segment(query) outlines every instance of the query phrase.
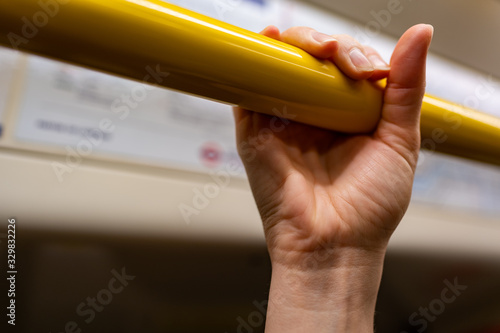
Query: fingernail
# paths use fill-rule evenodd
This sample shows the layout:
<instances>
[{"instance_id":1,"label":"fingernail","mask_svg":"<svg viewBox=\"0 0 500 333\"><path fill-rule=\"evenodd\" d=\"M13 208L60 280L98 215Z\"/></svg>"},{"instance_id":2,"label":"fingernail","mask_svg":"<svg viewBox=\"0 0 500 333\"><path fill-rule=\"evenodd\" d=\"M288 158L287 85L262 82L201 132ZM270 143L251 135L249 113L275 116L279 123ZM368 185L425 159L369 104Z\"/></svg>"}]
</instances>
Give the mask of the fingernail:
<instances>
[{"instance_id":1,"label":"fingernail","mask_svg":"<svg viewBox=\"0 0 500 333\"><path fill-rule=\"evenodd\" d=\"M429 24L426 25L429 26L431 30L431 41L432 43L432 39L434 38L434 33L435 31L433 26Z\"/></svg>"},{"instance_id":2,"label":"fingernail","mask_svg":"<svg viewBox=\"0 0 500 333\"><path fill-rule=\"evenodd\" d=\"M366 56L365 56L361 50L357 48L353 48L350 52L349 55L352 63L358 70L363 71L372 71L374 70L373 66Z\"/></svg>"},{"instance_id":3,"label":"fingernail","mask_svg":"<svg viewBox=\"0 0 500 333\"><path fill-rule=\"evenodd\" d=\"M434 27L432 25L428 24L426 24L427 26L431 28L432 32L432 35L434 35Z\"/></svg>"},{"instance_id":4,"label":"fingernail","mask_svg":"<svg viewBox=\"0 0 500 333\"><path fill-rule=\"evenodd\" d=\"M379 57L375 55L373 55L369 57L369 59L371 62L374 68L380 70L390 70L390 66L382 59Z\"/></svg>"},{"instance_id":5,"label":"fingernail","mask_svg":"<svg viewBox=\"0 0 500 333\"><path fill-rule=\"evenodd\" d=\"M326 34L315 31L312 34L313 39L320 43L325 43L333 41L336 41L336 39Z\"/></svg>"}]
</instances>

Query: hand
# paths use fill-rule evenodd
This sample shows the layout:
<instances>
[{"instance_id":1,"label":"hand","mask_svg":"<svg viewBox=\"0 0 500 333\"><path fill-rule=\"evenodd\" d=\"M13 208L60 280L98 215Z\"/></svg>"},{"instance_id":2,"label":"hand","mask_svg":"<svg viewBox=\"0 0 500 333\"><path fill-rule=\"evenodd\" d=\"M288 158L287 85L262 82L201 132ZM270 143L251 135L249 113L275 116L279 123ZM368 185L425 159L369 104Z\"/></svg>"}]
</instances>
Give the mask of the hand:
<instances>
[{"instance_id":1,"label":"hand","mask_svg":"<svg viewBox=\"0 0 500 333\"><path fill-rule=\"evenodd\" d=\"M305 27L292 28L282 33L272 25L261 32L267 36L299 47L319 58L331 60L348 76L354 79L387 79L381 119L375 131L368 135L348 135L291 122L281 131L270 134L264 145L255 148L255 159L246 159L242 156L254 197L262 219L267 243L273 266L273 274L267 328L282 332L329 331L335 321L331 317L323 326L299 324L293 310L308 311L313 317L327 312L327 303L340 312L339 302L350 303L350 309L345 309L346 313L373 312L387 242L408 208L420 144L419 117L425 86L425 66L427 51L433 35L432 26L418 25L408 30L401 38L394 51L389 68L375 50L345 35L324 35ZM270 126L270 116L236 108L235 113L238 146L244 142L258 142L259 133ZM351 331L363 332L373 319L358 319L359 328ZM273 299L280 298L282 303L273 305ZM348 320L346 315L337 317L339 321ZM346 323L335 323L345 328Z\"/></svg>"}]
</instances>

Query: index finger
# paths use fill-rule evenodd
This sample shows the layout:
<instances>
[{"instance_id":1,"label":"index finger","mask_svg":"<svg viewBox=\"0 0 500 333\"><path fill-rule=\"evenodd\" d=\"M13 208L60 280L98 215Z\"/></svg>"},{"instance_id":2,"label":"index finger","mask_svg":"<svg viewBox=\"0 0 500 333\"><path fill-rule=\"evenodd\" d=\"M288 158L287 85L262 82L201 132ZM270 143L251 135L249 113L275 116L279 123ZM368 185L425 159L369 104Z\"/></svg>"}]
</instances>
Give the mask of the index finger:
<instances>
[{"instance_id":1,"label":"index finger","mask_svg":"<svg viewBox=\"0 0 500 333\"><path fill-rule=\"evenodd\" d=\"M304 27L295 27L288 29L281 34L281 40L284 42L298 47L318 58L325 59L330 58L337 52L338 46L338 40L331 36L318 32L312 28Z\"/></svg>"}]
</instances>

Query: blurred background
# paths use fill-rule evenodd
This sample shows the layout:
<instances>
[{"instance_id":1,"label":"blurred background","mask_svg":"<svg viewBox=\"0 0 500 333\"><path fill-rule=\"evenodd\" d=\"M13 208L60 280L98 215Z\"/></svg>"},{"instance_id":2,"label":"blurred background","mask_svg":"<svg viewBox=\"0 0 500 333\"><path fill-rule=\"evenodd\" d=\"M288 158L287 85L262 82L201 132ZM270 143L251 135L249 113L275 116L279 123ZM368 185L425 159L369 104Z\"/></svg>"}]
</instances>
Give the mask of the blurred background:
<instances>
[{"instance_id":1,"label":"blurred background","mask_svg":"<svg viewBox=\"0 0 500 333\"><path fill-rule=\"evenodd\" d=\"M142 84L0 47L0 245L6 250L7 220L15 217L17 246L16 331L25 332L263 332L265 308L271 272L259 217L235 148L231 107L158 88L144 89ZM410 209L390 243L376 314L377 332L500 333L500 168L422 150ZM428 67L427 92L500 117L500 42L500 2L492 0L475 1L455 0L365 0L347 1L311 0L178 0L170 2L256 32L273 23L281 29L304 24L326 33L347 33L379 50L388 62L398 36L415 23L432 23L436 29ZM104 119L107 123L105 131L100 125Z\"/></svg>"}]
</instances>

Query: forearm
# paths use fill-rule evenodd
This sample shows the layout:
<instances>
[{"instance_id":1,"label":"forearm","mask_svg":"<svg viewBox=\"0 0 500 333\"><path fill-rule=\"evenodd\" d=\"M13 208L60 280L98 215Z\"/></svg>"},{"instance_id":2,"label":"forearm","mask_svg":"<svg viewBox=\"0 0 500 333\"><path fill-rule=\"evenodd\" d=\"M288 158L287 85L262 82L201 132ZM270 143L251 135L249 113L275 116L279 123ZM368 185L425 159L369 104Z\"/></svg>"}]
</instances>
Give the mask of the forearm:
<instances>
[{"instance_id":1,"label":"forearm","mask_svg":"<svg viewBox=\"0 0 500 333\"><path fill-rule=\"evenodd\" d=\"M375 305L381 277L383 261L385 251L373 252L349 248L336 250L335 255L329 257L311 256L292 268L287 264L273 262L273 272L269 300L266 328L266 333L297 332L305 332L372 333Z\"/></svg>"}]
</instances>

